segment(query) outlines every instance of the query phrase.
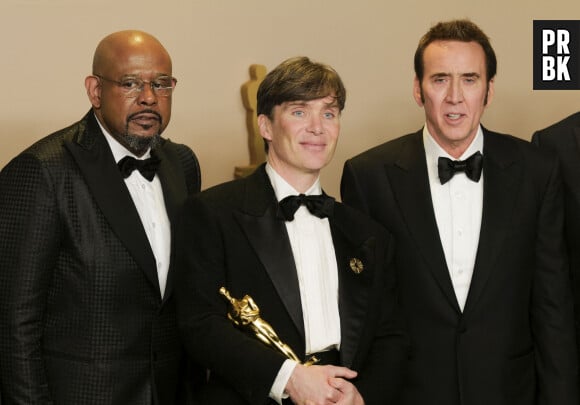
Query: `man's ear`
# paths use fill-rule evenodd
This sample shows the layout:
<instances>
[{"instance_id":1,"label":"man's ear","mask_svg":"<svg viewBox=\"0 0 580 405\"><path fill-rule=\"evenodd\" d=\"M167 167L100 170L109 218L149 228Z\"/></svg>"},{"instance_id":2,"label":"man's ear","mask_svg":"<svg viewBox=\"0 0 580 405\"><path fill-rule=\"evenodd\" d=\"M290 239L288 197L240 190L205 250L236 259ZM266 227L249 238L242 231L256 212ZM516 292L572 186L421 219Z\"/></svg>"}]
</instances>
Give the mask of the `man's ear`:
<instances>
[{"instance_id":1,"label":"man's ear","mask_svg":"<svg viewBox=\"0 0 580 405\"><path fill-rule=\"evenodd\" d=\"M415 76L413 84L413 96L417 104L421 107L423 107L424 103L421 86L419 79Z\"/></svg>"},{"instance_id":2,"label":"man's ear","mask_svg":"<svg viewBox=\"0 0 580 405\"><path fill-rule=\"evenodd\" d=\"M491 79L488 83L487 94L485 100L485 104L483 105L488 106L492 101L495 93L494 86L494 79Z\"/></svg>"},{"instance_id":3,"label":"man's ear","mask_svg":"<svg viewBox=\"0 0 580 405\"><path fill-rule=\"evenodd\" d=\"M100 84L100 80L95 76L86 76L85 82L85 86L88 97L93 107L97 109L100 108L101 102L101 92L102 88Z\"/></svg>"},{"instance_id":4,"label":"man's ear","mask_svg":"<svg viewBox=\"0 0 580 405\"><path fill-rule=\"evenodd\" d=\"M271 141L272 139L272 127L270 119L264 114L260 114L257 118L258 126L260 133L261 136L267 141Z\"/></svg>"}]
</instances>

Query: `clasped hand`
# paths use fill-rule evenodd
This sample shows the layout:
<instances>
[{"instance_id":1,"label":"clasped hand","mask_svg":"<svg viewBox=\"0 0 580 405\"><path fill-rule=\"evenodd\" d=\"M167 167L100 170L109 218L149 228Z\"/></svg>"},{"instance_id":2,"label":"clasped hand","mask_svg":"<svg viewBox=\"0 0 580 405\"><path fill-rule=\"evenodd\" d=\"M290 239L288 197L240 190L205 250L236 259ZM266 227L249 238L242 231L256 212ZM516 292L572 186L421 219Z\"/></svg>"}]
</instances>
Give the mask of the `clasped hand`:
<instances>
[{"instance_id":1,"label":"clasped hand","mask_svg":"<svg viewBox=\"0 0 580 405\"><path fill-rule=\"evenodd\" d=\"M328 365L320 366L313 365L309 366L298 364L295 368L288 382L285 390L295 405L364 405L364 401L357 389L348 379L356 378L357 372L345 367L341 367Z\"/></svg>"}]
</instances>

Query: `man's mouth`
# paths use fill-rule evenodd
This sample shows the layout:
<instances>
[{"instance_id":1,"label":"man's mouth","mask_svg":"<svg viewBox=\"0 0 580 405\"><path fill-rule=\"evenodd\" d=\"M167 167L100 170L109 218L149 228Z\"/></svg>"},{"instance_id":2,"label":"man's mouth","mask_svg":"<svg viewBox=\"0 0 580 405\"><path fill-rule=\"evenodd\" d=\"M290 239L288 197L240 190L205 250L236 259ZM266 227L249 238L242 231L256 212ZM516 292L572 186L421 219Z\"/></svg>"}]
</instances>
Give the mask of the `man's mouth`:
<instances>
[{"instance_id":1,"label":"man's mouth","mask_svg":"<svg viewBox=\"0 0 580 405\"><path fill-rule=\"evenodd\" d=\"M128 117L128 121L140 126L146 130L153 127L160 125L162 121L161 116L157 112L153 111L142 111L133 114Z\"/></svg>"},{"instance_id":2,"label":"man's mouth","mask_svg":"<svg viewBox=\"0 0 580 405\"><path fill-rule=\"evenodd\" d=\"M131 114L128 118L129 120L136 121L146 121L144 122L156 121L161 122L161 118L160 114L154 111L143 111Z\"/></svg>"},{"instance_id":3,"label":"man's mouth","mask_svg":"<svg viewBox=\"0 0 580 405\"><path fill-rule=\"evenodd\" d=\"M324 149L326 145L327 144L321 143L315 143L307 142L303 142L302 145L307 148L312 149L318 149L316 150Z\"/></svg>"},{"instance_id":4,"label":"man's mouth","mask_svg":"<svg viewBox=\"0 0 580 405\"><path fill-rule=\"evenodd\" d=\"M160 118L157 116L153 114L139 114L130 118L130 120L135 121L141 121L145 122L156 121L160 121Z\"/></svg>"}]
</instances>

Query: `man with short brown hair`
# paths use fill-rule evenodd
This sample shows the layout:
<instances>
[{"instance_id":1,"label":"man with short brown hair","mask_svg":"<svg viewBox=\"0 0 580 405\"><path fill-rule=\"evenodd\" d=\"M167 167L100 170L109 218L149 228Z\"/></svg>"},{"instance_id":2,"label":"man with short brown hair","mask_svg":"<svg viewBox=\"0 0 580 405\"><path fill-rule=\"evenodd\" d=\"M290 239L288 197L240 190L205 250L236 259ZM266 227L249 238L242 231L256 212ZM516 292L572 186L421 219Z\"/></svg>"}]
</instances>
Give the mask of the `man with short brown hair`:
<instances>
[{"instance_id":1,"label":"man with short brown hair","mask_svg":"<svg viewBox=\"0 0 580 405\"><path fill-rule=\"evenodd\" d=\"M455 20L436 24L419 42L415 59L414 99L425 111L426 124L421 130L385 143L348 160L345 164L341 186L343 201L370 215L394 234L399 297L411 340L411 355L401 403L405 405L443 404L448 405L529 405L578 404L577 365L572 305L562 237L562 198L558 162L554 155L544 153L523 140L490 131L481 125L481 117L494 96L495 55L486 35L470 20Z\"/></svg>"},{"instance_id":2,"label":"man with short brown hair","mask_svg":"<svg viewBox=\"0 0 580 405\"><path fill-rule=\"evenodd\" d=\"M392 403L396 398L407 354L407 340L397 317L394 274L391 270L391 237L385 230L362 214L337 202L322 192L319 175L333 156L340 131L340 118L346 95L341 79L330 66L299 57L286 60L268 74L258 89L258 126L267 146L267 162L248 177L208 189L188 201L176 236L178 264L177 289L178 314L186 348L192 358L210 370L208 385L199 394L201 404L264 404L271 403L368 405ZM259 307L261 317L271 328L260 321L259 336L236 328L228 318L228 305L219 292L224 286L234 298L244 299L255 318L255 306ZM260 336L285 343L296 353L296 360L261 343ZM300 364L314 355L321 362L308 366Z\"/></svg>"}]
</instances>

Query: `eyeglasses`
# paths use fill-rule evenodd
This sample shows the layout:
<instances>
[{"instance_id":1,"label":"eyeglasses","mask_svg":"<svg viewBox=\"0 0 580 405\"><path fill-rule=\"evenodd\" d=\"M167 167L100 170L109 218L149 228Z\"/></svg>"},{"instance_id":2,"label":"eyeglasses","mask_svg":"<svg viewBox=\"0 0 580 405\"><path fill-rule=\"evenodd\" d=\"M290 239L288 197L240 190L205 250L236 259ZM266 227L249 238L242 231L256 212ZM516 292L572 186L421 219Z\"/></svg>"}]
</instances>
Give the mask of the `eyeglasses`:
<instances>
[{"instance_id":1,"label":"eyeglasses","mask_svg":"<svg viewBox=\"0 0 580 405\"><path fill-rule=\"evenodd\" d=\"M151 81L146 81L139 78L130 77L119 81L113 80L100 75L93 75L102 80L116 84L121 90L127 98L136 98L144 89L146 84L149 85L155 95L161 97L169 97L176 85L177 81L174 77L164 76L159 77Z\"/></svg>"}]
</instances>

